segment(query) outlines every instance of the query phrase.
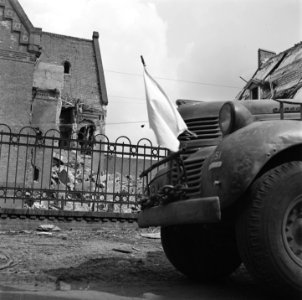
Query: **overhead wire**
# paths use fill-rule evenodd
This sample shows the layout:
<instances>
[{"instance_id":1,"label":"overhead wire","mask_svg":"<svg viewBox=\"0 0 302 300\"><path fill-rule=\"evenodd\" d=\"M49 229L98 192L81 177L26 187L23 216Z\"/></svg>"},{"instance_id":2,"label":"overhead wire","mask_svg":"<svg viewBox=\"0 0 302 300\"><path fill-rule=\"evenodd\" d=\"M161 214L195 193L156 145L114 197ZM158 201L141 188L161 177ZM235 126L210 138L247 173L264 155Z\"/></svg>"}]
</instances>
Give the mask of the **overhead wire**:
<instances>
[{"instance_id":1,"label":"overhead wire","mask_svg":"<svg viewBox=\"0 0 302 300\"><path fill-rule=\"evenodd\" d=\"M135 97L124 96L110 95L109 93L108 97L116 98L120 98L132 100L130 101L119 101L109 100L111 101L119 103L134 103L145 104L145 100L147 99ZM131 99L138 100L144 100L142 101L134 101Z\"/></svg>"},{"instance_id":2,"label":"overhead wire","mask_svg":"<svg viewBox=\"0 0 302 300\"><path fill-rule=\"evenodd\" d=\"M108 125L114 125L127 124L131 124L140 123L138 124L144 123L148 123L148 121L144 120L146 121L134 121L122 122L118 122L106 123L106 127Z\"/></svg>"},{"instance_id":3,"label":"overhead wire","mask_svg":"<svg viewBox=\"0 0 302 300\"><path fill-rule=\"evenodd\" d=\"M207 86L227 88L238 89L242 87L229 85L223 84L211 83L196 81L181 79L165 78L167 77L152 76L157 79L171 81L184 83L191 84L195 84ZM142 74L125 72L118 71L105 69L104 71L106 72L119 74L122 75L134 76L138 77L142 77Z\"/></svg>"},{"instance_id":4,"label":"overhead wire","mask_svg":"<svg viewBox=\"0 0 302 300\"><path fill-rule=\"evenodd\" d=\"M236 86L227 85L212 83L208 83L195 81L187 80L175 79L163 77L160 77L154 76L154 78L162 80L172 81L190 84L197 84L206 86L219 87L237 89L241 88ZM143 100L141 101L131 101L131 103L135 103L144 104L145 99L144 98L136 97L123 96L115 95L108 95L109 97L116 98L127 99L132 100L136 99L137 100ZM114 73L122 75L134 76L137 77L142 77L142 74L125 72L118 71L105 69L105 72ZM126 101L114 101L112 102L121 103L129 103Z\"/></svg>"}]
</instances>

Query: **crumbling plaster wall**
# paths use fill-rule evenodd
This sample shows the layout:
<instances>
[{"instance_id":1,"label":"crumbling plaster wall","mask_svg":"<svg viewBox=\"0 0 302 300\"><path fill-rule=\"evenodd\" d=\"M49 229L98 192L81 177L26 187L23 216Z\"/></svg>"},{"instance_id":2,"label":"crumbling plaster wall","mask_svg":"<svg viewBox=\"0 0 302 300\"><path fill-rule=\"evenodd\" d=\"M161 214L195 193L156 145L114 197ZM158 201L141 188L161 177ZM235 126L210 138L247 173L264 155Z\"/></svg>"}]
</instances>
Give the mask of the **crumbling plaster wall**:
<instances>
[{"instance_id":1,"label":"crumbling plaster wall","mask_svg":"<svg viewBox=\"0 0 302 300\"><path fill-rule=\"evenodd\" d=\"M10 126L12 130L16 131L20 130L22 126L28 126L30 123L30 110L32 95L32 88L34 64L29 62L23 62L12 59L0 59L0 103L1 107L0 112L0 117L1 123L4 123Z\"/></svg>"},{"instance_id":2,"label":"crumbling plaster wall","mask_svg":"<svg viewBox=\"0 0 302 300\"><path fill-rule=\"evenodd\" d=\"M60 92L63 90L64 84L64 69L62 65L60 65L52 63L47 63L39 61L37 64L35 69L33 83L33 87L37 87L40 89L48 90L55 89L59 90Z\"/></svg>"},{"instance_id":3,"label":"crumbling plaster wall","mask_svg":"<svg viewBox=\"0 0 302 300\"><path fill-rule=\"evenodd\" d=\"M64 83L63 66L47 63L41 62L39 61L36 66L34 73L33 84L34 94L33 92L32 115L32 127L38 127L44 133L50 129L59 129L59 119L61 111L62 104L61 95L63 89Z\"/></svg>"},{"instance_id":4,"label":"crumbling plaster wall","mask_svg":"<svg viewBox=\"0 0 302 300\"><path fill-rule=\"evenodd\" d=\"M43 32L41 41L43 49L43 52L40 59L43 62L53 63L61 66L66 61L70 62L71 65L70 74L64 74L64 87L62 91L62 98L67 99L79 99L87 105L95 108L98 110L102 110L101 102L101 98L99 90L95 57L92 41L83 39L69 37Z\"/></svg>"}]
</instances>

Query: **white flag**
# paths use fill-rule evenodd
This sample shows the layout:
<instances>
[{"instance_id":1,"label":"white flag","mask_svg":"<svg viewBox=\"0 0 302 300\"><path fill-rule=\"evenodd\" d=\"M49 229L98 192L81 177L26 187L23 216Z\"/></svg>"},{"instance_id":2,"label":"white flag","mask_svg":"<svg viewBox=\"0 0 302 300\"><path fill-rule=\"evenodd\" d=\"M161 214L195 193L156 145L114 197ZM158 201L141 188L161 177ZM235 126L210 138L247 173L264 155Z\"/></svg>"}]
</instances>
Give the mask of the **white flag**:
<instances>
[{"instance_id":1,"label":"white flag","mask_svg":"<svg viewBox=\"0 0 302 300\"><path fill-rule=\"evenodd\" d=\"M184 121L178 111L176 107L169 99L161 87L149 74L144 67L144 78L146 94L147 106L149 122L150 127L154 132L156 136L158 144L169 149L174 152L177 152L179 149L179 141L177 138L179 135L188 129Z\"/></svg>"}]
</instances>

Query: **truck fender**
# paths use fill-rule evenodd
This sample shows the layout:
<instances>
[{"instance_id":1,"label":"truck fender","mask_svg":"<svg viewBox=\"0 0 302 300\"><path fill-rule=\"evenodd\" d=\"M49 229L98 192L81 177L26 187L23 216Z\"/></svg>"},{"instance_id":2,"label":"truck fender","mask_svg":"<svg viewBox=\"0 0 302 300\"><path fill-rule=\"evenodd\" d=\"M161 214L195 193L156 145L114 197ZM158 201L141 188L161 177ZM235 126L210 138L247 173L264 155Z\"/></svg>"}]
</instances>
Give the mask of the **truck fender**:
<instances>
[{"instance_id":1,"label":"truck fender","mask_svg":"<svg viewBox=\"0 0 302 300\"><path fill-rule=\"evenodd\" d=\"M275 121L255 122L225 137L217 147L210 157L206 160L202 168L201 191L203 196L219 196L221 208L226 207L233 203L243 195L265 165L280 153L293 146L302 145L302 121L279 120Z\"/></svg>"}]
</instances>

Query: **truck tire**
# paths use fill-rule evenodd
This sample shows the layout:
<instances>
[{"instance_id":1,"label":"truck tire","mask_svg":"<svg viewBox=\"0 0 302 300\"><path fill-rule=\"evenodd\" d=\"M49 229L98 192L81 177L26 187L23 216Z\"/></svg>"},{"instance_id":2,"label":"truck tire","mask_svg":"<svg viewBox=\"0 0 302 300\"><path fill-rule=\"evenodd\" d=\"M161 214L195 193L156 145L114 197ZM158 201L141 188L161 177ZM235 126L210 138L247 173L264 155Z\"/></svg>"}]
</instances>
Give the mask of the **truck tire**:
<instances>
[{"instance_id":1,"label":"truck tire","mask_svg":"<svg viewBox=\"0 0 302 300\"><path fill-rule=\"evenodd\" d=\"M264 287L279 291L301 295L302 291L302 162L295 161L283 164L267 172L257 179L251 187L249 193L247 202L238 220L237 227L237 238L239 251L242 259L247 269Z\"/></svg>"},{"instance_id":2,"label":"truck tire","mask_svg":"<svg viewBox=\"0 0 302 300\"><path fill-rule=\"evenodd\" d=\"M237 267L242 263L238 252L235 237L235 225L230 223L228 224L211 224L207 225L203 224L177 225L165 227L161 227L161 234L162 244L165 254L174 267L187 276L193 279L200 280L212 280L227 276L237 269Z\"/></svg>"}]
</instances>

